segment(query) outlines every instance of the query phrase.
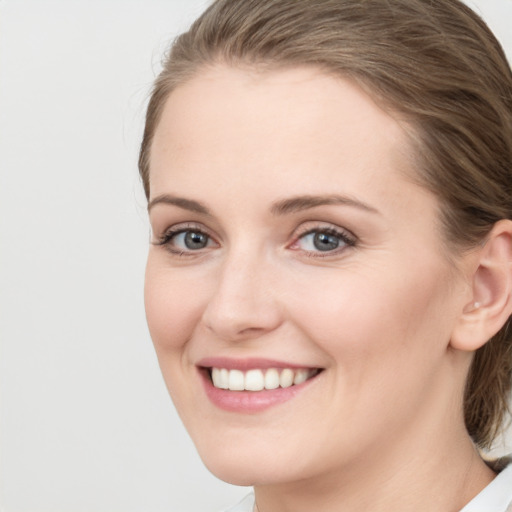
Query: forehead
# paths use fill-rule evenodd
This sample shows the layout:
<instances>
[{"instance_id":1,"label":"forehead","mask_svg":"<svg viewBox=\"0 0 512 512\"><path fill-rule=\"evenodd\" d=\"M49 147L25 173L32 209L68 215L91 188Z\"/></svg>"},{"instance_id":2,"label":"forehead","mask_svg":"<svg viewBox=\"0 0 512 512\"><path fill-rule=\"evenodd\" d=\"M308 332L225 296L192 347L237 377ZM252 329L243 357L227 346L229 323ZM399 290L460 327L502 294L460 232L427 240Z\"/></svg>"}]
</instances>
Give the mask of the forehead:
<instances>
[{"instance_id":1,"label":"forehead","mask_svg":"<svg viewBox=\"0 0 512 512\"><path fill-rule=\"evenodd\" d=\"M349 80L325 74L315 68L301 68L267 71L218 65L203 70L192 79L176 88L168 99L156 131L151 154L150 177L152 196L163 186L171 174L175 179L192 181L203 173L226 174L225 178L236 181L244 177L263 176L269 172L273 179L287 184L321 178L323 169L339 170L338 176L348 187L351 177L369 181L374 178L368 171L383 173L388 167L399 174L409 168L408 145L401 125L374 102L370 96Z\"/></svg>"}]
</instances>

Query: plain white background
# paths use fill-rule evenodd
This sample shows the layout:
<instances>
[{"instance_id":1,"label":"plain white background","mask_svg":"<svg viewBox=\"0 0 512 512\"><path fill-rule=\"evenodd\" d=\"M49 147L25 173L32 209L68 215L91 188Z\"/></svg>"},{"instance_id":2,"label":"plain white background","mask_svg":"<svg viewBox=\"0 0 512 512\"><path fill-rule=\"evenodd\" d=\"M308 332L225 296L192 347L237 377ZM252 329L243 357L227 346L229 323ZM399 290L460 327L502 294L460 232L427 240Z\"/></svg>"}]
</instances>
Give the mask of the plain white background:
<instances>
[{"instance_id":1,"label":"plain white background","mask_svg":"<svg viewBox=\"0 0 512 512\"><path fill-rule=\"evenodd\" d=\"M4 512L215 512L235 502L248 491L215 480L203 467L168 398L146 328L142 301L143 275L148 236L145 202L137 174L136 163L147 93L169 40L188 26L207 4L206 0L0 0L0 506ZM512 57L512 0L467 1L483 14Z\"/></svg>"}]
</instances>

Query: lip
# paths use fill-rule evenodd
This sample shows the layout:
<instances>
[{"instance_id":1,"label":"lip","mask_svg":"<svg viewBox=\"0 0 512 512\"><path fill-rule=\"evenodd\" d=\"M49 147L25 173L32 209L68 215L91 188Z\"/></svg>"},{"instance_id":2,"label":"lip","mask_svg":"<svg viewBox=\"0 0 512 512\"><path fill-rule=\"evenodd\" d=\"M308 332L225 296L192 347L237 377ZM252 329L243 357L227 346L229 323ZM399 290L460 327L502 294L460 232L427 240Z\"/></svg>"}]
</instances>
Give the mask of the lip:
<instances>
[{"instance_id":1,"label":"lip","mask_svg":"<svg viewBox=\"0 0 512 512\"><path fill-rule=\"evenodd\" d=\"M254 369L284 368L297 369L315 369L311 366L294 364L274 360L253 358L241 360L237 360L226 358L208 358L200 361L197 366L206 395L215 406L225 411L249 414L258 413L291 400L315 383L322 370L316 375L302 383L285 388L279 388L271 390L251 391L233 391L221 389L214 387L209 375L209 368L224 368L230 370L235 369L243 371Z\"/></svg>"},{"instance_id":2,"label":"lip","mask_svg":"<svg viewBox=\"0 0 512 512\"><path fill-rule=\"evenodd\" d=\"M301 365L277 360L273 360L265 358L257 358L237 359L213 357L211 358L204 358L197 363L197 367L210 368L224 368L229 370L238 369L236 370L247 371L253 369L261 369L263 370L272 368L281 369L288 368L296 370L304 368L307 369L317 368L306 365Z\"/></svg>"}]
</instances>

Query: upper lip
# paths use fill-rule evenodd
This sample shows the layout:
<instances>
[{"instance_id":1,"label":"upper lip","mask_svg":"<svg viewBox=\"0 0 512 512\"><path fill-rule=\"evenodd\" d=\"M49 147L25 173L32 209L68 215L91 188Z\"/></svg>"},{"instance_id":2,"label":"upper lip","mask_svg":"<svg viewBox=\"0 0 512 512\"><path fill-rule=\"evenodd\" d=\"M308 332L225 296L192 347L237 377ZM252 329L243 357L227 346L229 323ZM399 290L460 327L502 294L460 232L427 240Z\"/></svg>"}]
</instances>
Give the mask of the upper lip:
<instances>
[{"instance_id":1,"label":"upper lip","mask_svg":"<svg viewBox=\"0 0 512 512\"><path fill-rule=\"evenodd\" d=\"M311 369L318 368L317 366L308 364L300 364L264 358L251 358L239 359L220 357L208 357L200 360L197 364L198 367L207 368L220 368L222 369L247 371L253 369L265 369L274 368L279 369L283 368L298 369Z\"/></svg>"}]
</instances>

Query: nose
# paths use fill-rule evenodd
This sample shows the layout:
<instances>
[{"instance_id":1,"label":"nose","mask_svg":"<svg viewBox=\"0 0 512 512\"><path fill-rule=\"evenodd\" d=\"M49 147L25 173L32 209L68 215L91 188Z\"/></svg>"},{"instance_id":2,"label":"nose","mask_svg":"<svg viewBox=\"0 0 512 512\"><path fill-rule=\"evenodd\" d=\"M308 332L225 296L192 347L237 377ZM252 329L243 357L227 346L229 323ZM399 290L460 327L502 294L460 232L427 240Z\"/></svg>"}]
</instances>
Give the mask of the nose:
<instances>
[{"instance_id":1,"label":"nose","mask_svg":"<svg viewBox=\"0 0 512 512\"><path fill-rule=\"evenodd\" d=\"M203 314L203 322L206 328L215 334L218 338L229 341L238 341L260 337L274 330L281 324L283 319L282 308L277 299L276 288L277 278L271 264L265 263L264 258L239 254L227 258L222 267L215 282L215 287Z\"/></svg>"}]
</instances>

